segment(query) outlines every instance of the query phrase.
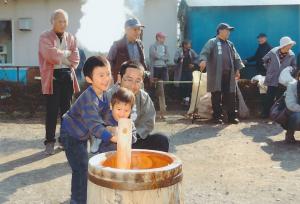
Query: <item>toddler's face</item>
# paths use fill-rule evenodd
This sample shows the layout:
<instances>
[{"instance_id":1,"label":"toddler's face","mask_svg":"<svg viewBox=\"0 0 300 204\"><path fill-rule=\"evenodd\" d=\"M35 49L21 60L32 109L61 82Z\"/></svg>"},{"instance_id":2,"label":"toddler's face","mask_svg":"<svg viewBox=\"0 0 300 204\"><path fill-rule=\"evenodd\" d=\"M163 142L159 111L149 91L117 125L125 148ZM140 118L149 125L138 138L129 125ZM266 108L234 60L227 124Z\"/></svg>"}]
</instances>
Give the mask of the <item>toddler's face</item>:
<instances>
[{"instance_id":1,"label":"toddler's face","mask_svg":"<svg viewBox=\"0 0 300 204\"><path fill-rule=\"evenodd\" d=\"M112 112L113 118L117 121L119 121L119 119L124 118L129 118L131 111L131 105L128 103L121 102L117 102L112 108Z\"/></svg>"}]
</instances>

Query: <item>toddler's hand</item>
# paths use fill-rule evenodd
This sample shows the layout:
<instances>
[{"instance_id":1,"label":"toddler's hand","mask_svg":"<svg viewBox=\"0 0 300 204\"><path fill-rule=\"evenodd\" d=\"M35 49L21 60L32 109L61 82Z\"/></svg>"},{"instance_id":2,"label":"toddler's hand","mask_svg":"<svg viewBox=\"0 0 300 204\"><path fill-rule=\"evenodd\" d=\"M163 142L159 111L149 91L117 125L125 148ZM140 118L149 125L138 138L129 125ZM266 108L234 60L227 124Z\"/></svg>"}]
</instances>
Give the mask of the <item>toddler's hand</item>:
<instances>
[{"instance_id":1,"label":"toddler's hand","mask_svg":"<svg viewBox=\"0 0 300 204\"><path fill-rule=\"evenodd\" d=\"M111 142L116 143L117 143L117 137L116 136L112 136L110 140Z\"/></svg>"}]
</instances>

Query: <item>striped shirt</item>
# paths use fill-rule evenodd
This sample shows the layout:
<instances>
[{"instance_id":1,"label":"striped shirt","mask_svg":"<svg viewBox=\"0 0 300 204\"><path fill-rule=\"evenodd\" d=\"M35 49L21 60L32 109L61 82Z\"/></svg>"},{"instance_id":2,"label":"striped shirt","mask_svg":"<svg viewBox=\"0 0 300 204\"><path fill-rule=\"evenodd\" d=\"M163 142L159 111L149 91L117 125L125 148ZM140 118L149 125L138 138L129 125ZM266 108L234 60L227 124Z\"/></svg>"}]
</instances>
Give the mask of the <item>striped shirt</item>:
<instances>
[{"instance_id":1,"label":"striped shirt","mask_svg":"<svg viewBox=\"0 0 300 204\"><path fill-rule=\"evenodd\" d=\"M109 104L106 93L104 91L102 99L98 97L91 86L85 90L71 107L69 111L64 114L62 124L62 131L66 131L70 135L75 138L79 140L87 140L90 136L94 136L105 141L109 141L112 136L110 132L105 128L104 123L104 118L106 114L109 114Z\"/></svg>"}]
</instances>

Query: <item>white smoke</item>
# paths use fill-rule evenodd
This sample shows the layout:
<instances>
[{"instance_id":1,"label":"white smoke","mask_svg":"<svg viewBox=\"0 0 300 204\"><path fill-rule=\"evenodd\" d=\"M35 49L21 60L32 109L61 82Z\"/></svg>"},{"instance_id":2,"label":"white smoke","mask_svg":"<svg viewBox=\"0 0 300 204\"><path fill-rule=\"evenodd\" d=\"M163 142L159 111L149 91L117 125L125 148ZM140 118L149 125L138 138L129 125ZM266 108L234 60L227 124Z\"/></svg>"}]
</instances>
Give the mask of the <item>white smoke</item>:
<instances>
[{"instance_id":1,"label":"white smoke","mask_svg":"<svg viewBox=\"0 0 300 204\"><path fill-rule=\"evenodd\" d=\"M88 51L91 52L96 52L107 53L109 49L113 42L121 38L124 33L124 24L127 18L129 17L142 15L144 4L144 0L126 0L111 0L107 1L99 0L86 0L81 9L83 14L83 15L80 21L80 27L77 32L76 35L80 45ZM128 7L124 6L127 2Z\"/></svg>"},{"instance_id":2,"label":"white smoke","mask_svg":"<svg viewBox=\"0 0 300 204\"><path fill-rule=\"evenodd\" d=\"M131 14L134 16L142 17L144 9L144 0L127 0L127 4L130 10L131 10Z\"/></svg>"}]
</instances>

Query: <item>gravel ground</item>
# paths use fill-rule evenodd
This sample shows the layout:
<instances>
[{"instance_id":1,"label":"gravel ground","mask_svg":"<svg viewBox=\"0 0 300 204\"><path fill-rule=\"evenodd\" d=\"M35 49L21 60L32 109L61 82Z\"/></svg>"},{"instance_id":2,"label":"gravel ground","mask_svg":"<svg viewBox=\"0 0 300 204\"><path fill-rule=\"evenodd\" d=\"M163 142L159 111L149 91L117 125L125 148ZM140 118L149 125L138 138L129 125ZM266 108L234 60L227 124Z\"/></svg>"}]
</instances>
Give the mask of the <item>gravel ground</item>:
<instances>
[{"instance_id":1,"label":"gravel ground","mask_svg":"<svg viewBox=\"0 0 300 204\"><path fill-rule=\"evenodd\" d=\"M280 126L261 120L250 120L244 121L238 125L216 125L200 122L194 124L177 114L172 114L164 121L158 121L154 131L169 132L171 143L171 151L183 160L184 174L184 198L186 204L213 203L269 203L300 203L300 176L300 143L293 145L287 145L283 143L284 132ZM33 204L43 203L48 204L68 203L70 196L70 169L63 152L58 152L54 155L48 157L44 155L43 148L44 125L42 120L38 118L32 119L3 119L3 113L0 120L0 203Z\"/></svg>"}]
</instances>

